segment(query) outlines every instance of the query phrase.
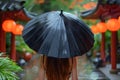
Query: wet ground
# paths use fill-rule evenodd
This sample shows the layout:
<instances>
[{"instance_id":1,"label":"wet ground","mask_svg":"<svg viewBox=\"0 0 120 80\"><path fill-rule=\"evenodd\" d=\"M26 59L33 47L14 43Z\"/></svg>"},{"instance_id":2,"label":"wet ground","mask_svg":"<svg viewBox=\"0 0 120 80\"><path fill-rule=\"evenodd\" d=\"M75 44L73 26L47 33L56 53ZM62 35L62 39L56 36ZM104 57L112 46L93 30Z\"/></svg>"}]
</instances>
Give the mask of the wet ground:
<instances>
[{"instance_id":1,"label":"wet ground","mask_svg":"<svg viewBox=\"0 0 120 80\"><path fill-rule=\"evenodd\" d=\"M79 80L110 80L107 76L98 69L96 69L92 62L89 61L86 57L87 56L82 56L78 58L78 72L79 70L78 75Z\"/></svg>"},{"instance_id":2,"label":"wet ground","mask_svg":"<svg viewBox=\"0 0 120 80\"><path fill-rule=\"evenodd\" d=\"M98 69L96 69L92 62L91 62L87 59L85 55L84 56L78 57L78 69L77 67L78 71L78 79L81 80L111 80L109 79L107 78L109 77L105 77L107 76ZM39 76L37 75L39 70L39 63L38 65L39 61L39 57L35 57L33 58L34 60L32 63L28 64L29 65L24 67L24 71L23 72L22 71L20 75L21 79L19 80L35 80L36 76L37 77Z\"/></svg>"}]
</instances>

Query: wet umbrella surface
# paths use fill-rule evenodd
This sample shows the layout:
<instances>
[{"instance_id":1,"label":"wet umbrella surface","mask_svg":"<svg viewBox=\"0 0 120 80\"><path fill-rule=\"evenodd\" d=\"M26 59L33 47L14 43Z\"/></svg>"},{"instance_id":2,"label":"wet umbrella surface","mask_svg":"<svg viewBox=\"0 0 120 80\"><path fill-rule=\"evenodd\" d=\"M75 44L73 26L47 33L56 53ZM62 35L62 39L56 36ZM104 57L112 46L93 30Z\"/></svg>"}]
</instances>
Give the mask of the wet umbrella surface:
<instances>
[{"instance_id":1,"label":"wet umbrella surface","mask_svg":"<svg viewBox=\"0 0 120 80\"><path fill-rule=\"evenodd\" d=\"M63 58L68 58L77 56L81 56L82 55L91 49L93 45L94 41L94 37L91 31L85 23L75 16L74 15L67 12L59 11L51 11L53 12L48 12L43 14L39 16L38 16L27 23L23 31L23 37L25 41L28 45L28 46L34 50L39 53L50 57Z\"/></svg>"}]
</instances>

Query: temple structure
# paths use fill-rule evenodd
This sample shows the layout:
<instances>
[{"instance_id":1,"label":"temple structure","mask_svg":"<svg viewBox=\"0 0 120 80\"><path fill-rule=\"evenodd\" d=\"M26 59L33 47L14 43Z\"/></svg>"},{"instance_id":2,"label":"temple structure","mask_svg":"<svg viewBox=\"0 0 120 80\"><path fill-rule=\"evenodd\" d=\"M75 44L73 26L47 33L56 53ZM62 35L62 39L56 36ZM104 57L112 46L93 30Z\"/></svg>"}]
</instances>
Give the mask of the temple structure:
<instances>
[{"instance_id":1,"label":"temple structure","mask_svg":"<svg viewBox=\"0 0 120 80\"><path fill-rule=\"evenodd\" d=\"M107 21L108 19L115 18L117 19L120 15L120 0L98 0L96 7L92 8L92 9L81 12L81 17L84 19L98 19L102 21L103 22ZM110 72L112 73L116 73L118 72L117 67L117 56L116 58L117 52L117 31L111 31L111 45L110 43L111 49L111 53L110 51L111 59L111 68ZM105 51L105 33L101 33L102 37L101 46L101 57L104 63L105 63L106 54Z\"/></svg>"},{"instance_id":2,"label":"temple structure","mask_svg":"<svg viewBox=\"0 0 120 80\"><path fill-rule=\"evenodd\" d=\"M19 20L24 21L28 21L33 18L34 18L34 16L36 15L32 14L25 9L23 5L24 5L25 1L23 0L0 0L0 52L2 52L6 53L6 32L2 29L2 25L3 21L8 20L6 19L11 19L15 21L21 21ZM13 60L16 60L16 56L15 41L15 35L11 33L11 52L10 50L11 55L10 55Z\"/></svg>"}]
</instances>

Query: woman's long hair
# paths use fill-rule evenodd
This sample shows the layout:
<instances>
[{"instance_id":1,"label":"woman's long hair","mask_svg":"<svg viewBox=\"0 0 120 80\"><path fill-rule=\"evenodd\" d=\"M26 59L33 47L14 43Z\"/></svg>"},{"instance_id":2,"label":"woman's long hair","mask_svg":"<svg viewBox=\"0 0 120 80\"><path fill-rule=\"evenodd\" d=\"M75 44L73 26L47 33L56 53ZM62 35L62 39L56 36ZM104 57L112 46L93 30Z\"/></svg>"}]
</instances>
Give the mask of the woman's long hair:
<instances>
[{"instance_id":1,"label":"woman's long hair","mask_svg":"<svg viewBox=\"0 0 120 80\"><path fill-rule=\"evenodd\" d=\"M70 74L72 70L72 64L73 60L71 57L70 59L66 58L56 58L43 56L43 61L42 59L43 65L43 67L46 72L46 74L47 80L69 80Z\"/></svg>"}]
</instances>

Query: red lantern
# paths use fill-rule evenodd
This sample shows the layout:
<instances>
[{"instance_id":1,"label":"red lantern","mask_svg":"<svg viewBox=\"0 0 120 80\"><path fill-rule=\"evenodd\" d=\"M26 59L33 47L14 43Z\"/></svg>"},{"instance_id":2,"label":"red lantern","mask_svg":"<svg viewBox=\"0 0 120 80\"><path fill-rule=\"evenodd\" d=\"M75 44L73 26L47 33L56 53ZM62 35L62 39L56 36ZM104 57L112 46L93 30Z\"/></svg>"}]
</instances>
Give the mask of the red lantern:
<instances>
[{"instance_id":1,"label":"red lantern","mask_svg":"<svg viewBox=\"0 0 120 80\"><path fill-rule=\"evenodd\" d=\"M108 30L112 31L116 31L120 28L120 24L117 19L109 19L107 22L107 26Z\"/></svg>"},{"instance_id":2,"label":"red lantern","mask_svg":"<svg viewBox=\"0 0 120 80\"><path fill-rule=\"evenodd\" d=\"M107 25L103 22L99 22L97 25L97 27L98 31L103 33L106 32L107 29Z\"/></svg>"},{"instance_id":3,"label":"red lantern","mask_svg":"<svg viewBox=\"0 0 120 80\"><path fill-rule=\"evenodd\" d=\"M118 18L118 22L120 23L120 15Z\"/></svg>"},{"instance_id":4,"label":"red lantern","mask_svg":"<svg viewBox=\"0 0 120 80\"><path fill-rule=\"evenodd\" d=\"M43 0L38 0L35 2L42 4L46 1Z\"/></svg>"},{"instance_id":5,"label":"red lantern","mask_svg":"<svg viewBox=\"0 0 120 80\"><path fill-rule=\"evenodd\" d=\"M28 61L32 58L32 54L28 52L24 54L24 58L27 62Z\"/></svg>"},{"instance_id":6,"label":"red lantern","mask_svg":"<svg viewBox=\"0 0 120 80\"><path fill-rule=\"evenodd\" d=\"M118 19L119 25L120 23L120 17L119 15ZM119 27L120 29L120 26Z\"/></svg>"},{"instance_id":7,"label":"red lantern","mask_svg":"<svg viewBox=\"0 0 120 80\"><path fill-rule=\"evenodd\" d=\"M24 28L22 25L18 24L16 24L15 28L12 30L13 34L17 35L21 35L22 33L23 28Z\"/></svg>"},{"instance_id":8,"label":"red lantern","mask_svg":"<svg viewBox=\"0 0 120 80\"><path fill-rule=\"evenodd\" d=\"M11 32L12 30L16 25L15 21L13 20L5 20L2 25L2 29L7 32Z\"/></svg>"},{"instance_id":9,"label":"red lantern","mask_svg":"<svg viewBox=\"0 0 120 80\"><path fill-rule=\"evenodd\" d=\"M95 34L99 33L98 28L97 30L97 26L93 25L92 27L91 25L91 31Z\"/></svg>"}]
</instances>

